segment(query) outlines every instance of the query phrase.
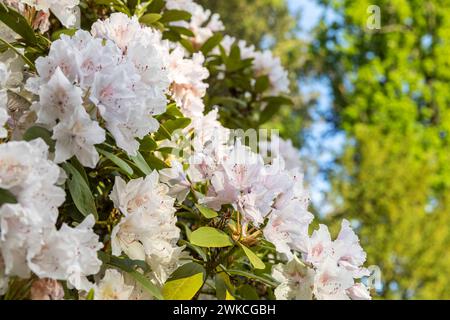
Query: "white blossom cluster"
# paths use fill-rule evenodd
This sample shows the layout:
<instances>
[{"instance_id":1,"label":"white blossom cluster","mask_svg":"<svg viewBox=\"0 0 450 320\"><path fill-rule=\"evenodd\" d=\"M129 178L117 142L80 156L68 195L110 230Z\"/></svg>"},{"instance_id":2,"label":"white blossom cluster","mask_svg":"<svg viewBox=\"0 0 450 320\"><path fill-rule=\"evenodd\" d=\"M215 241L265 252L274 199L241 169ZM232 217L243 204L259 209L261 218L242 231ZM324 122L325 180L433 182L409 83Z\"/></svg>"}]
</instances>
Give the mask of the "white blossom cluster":
<instances>
[{"instance_id":1,"label":"white blossom cluster","mask_svg":"<svg viewBox=\"0 0 450 320\"><path fill-rule=\"evenodd\" d=\"M195 146L197 151L188 159L183 159L189 166L187 170L182 170L185 166L177 161L172 161L172 167L161 171L161 180L169 185L172 194L182 201L194 183L206 183L209 187L206 195L197 194L199 202L219 212L223 205L230 205L242 215L242 228L244 238L250 225L262 229L264 238L275 246L277 252L286 258L287 264L274 265L273 276L281 284L275 292L277 299L370 299L369 291L364 285L356 280L369 275L368 270L362 267L367 257L347 220L342 221L342 228L336 240L332 241L327 228L323 225L310 236L308 231L314 216L308 212L309 195L304 188L302 175L299 168L298 151L297 158L291 141L285 141L275 136L270 143L265 143L264 148L272 150L272 157L269 163L261 156L239 142L232 144L227 143L230 132L214 121L216 114L212 112L204 118L209 117L209 126L198 126L193 129L194 133L202 138ZM285 163L289 163L290 169L286 168Z\"/></svg>"},{"instance_id":2,"label":"white blossom cluster","mask_svg":"<svg viewBox=\"0 0 450 320\"><path fill-rule=\"evenodd\" d=\"M180 235L180 231L175 225L177 221L175 214L174 199L168 195L169 187L159 182L158 172L154 171L144 178L131 180L127 184L122 178L117 177L110 197L123 216L119 223L112 230L112 254L118 256L123 252L132 259L146 261L151 268L153 279L157 284L162 285L178 265L183 248L176 245Z\"/></svg>"},{"instance_id":3,"label":"white blossom cluster","mask_svg":"<svg viewBox=\"0 0 450 320\"><path fill-rule=\"evenodd\" d=\"M60 280L67 280L68 284L78 289L88 290L92 285L85 276L97 273L102 263L97 257L97 252L103 245L98 242L98 236L93 232L92 228L95 222L92 215L88 216L83 222L74 228L65 224L57 231L55 224L58 217L58 208L65 200L65 191L57 185L61 175L60 168L48 159L48 147L43 140L37 139L30 142L23 141L0 144L0 188L9 192L16 198L17 203L6 203L0 206L0 273L2 277L0 291L5 292L7 284L7 278L13 276L28 278L32 272L41 278L48 278Z\"/></svg>"},{"instance_id":4,"label":"white blossom cluster","mask_svg":"<svg viewBox=\"0 0 450 320\"><path fill-rule=\"evenodd\" d=\"M275 291L276 299L311 299L314 295L315 299L330 300L344 300L348 299L359 300L371 299L369 290L363 283L354 281L370 274L368 270L362 267L366 259L366 255L359 243L359 239L351 228L348 220L343 220L340 232L336 240L332 241L327 227L322 225L308 238L303 249L298 251L302 253L303 262L296 257L285 264L279 264L273 267L272 275L280 284Z\"/></svg>"},{"instance_id":5,"label":"white blossom cluster","mask_svg":"<svg viewBox=\"0 0 450 320\"><path fill-rule=\"evenodd\" d=\"M229 54L232 46L236 43L239 47L242 59L253 59L252 67L256 77L263 76L268 76L270 83L270 88L269 93L272 95L289 92L289 80L287 71L283 67L279 57L275 57L270 50L258 51L253 45L249 45L243 40L238 40L233 37L226 35L222 40L221 44L227 54ZM215 53L219 53L217 49L215 49Z\"/></svg>"},{"instance_id":6,"label":"white blossom cluster","mask_svg":"<svg viewBox=\"0 0 450 320\"><path fill-rule=\"evenodd\" d=\"M182 10L191 14L191 18L189 22L185 21L177 21L170 23L173 25L187 28L193 32L195 36L192 40L195 46L199 46L204 43L216 32L224 30L224 26L220 19L220 17L217 13L212 14L211 11L204 8L192 0L166 0L166 8L170 10Z\"/></svg>"},{"instance_id":7,"label":"white blossom cluster","mask_svg":"<svg viewBox=\"0 0 450 320\"><path fill-rule=\"evenodd\" d=\"M152 117L165 111L167 100L165 95L169 84L166 59L168 53L167 48L162 42L160 33L149 28L141 27L136 18L130 19L122 14L114 14L109 19L95 23L92 28L92 34L80 30L72 37L63 35L60 40L53 42L48 56L37 59L36 66L39 76L28 80L27 89L39 96L39 100L33 104L32 108L37 114L37 122L47 126L53 130L53 137L56 141L55 163L61 163L75 155L84 166L94 168L100 158L94 146L105 141L105 132L98 122L102 123L115 139L117 145L131 155L135 155L139 145L135 138L142 138L149 133L156 131L160 124Z\"/></svg>"},{"instance_id":8,"label":"white blossom cluster","mask_svg":"<svg viewBox=\"0 0 450 320\"><path fill-rule=\"evenodd\" d=\"M50 12L54 14L62 24L64 26L68 28L76 27L77 19L79 0L1 0L7 5L16 9L21 13L25 13L28 8L32 8L38 11L33 21L33 27L43 32L47 31L50 26L49 16L50 18Z\"/></svg>"},{"instance_id":9,"label":"white blossom cluster","mask_svg":"<svg viewBox=\"0 0 450 320\"><path fill-rule=\"evenodd\" d=\"M243 238L251 237L254 231L274 246L277 253L286 263L273 266L272 275L279 284L275 291L277 299L370 299L369 290L358 280L369 274L364 266L366 255L348 221L343 221L339 235L333 241L326 226L322 225L310 235L309 229L314 217L308 210L309 195L304 186L298 151L291 142L275 136L268 142L260 142L258 153L232 137L231 131L220 124L216 108L205 115L204 101L209 73L205 66L205 58L201 53L189 54L181 46L162 40L161 32L141 25L136 17L129 17L121 13L115 13L105 20L94 23L90 32L79 30L72 36L63 35L51 45L48 56L38 58L35 63L37 74L26 81L26 89L34 95L31 109L36 115L36 123L50 130L55 141L55 152L49 156L48 146L41 140L0 143L0 191L10 193L18 202L0 204L0 295L6 291L9 277L29 278L32 273L41 278L33 286L31 295L40 298L62 298L63 292L58 280L63 280L84 294L94 288L94 299L142 299L153 297L126 274L114 269L106 269L102 279L97 253L103 246L93 229L95 222L92 214L76 227L58 223L59 207L64 203L63 172L58 165L75 156L84 167L95 168L99 161L96 145L103 143L109 135L115 140L115 144L129 155L137 155L139 140L158 129L159 123L154 117L165 112L169 96L191 122L180 134L193 138L181 157L172 156L170 168L128 181L117 175L109 197L121 218L106 237L110 242L113 255L146 262L151 270L145 277L161 288L172 273L184 260L184 247L177 246L181 231L176 225L176 200L180 205L191 192L195 201L216 211L228 207L239 213L239 227ZM196 35L192 40L197 48L223 27L219 17L190 0L166 0L166 10L186 10L192 15L190 21L178 21L170 24L190 29ZM238 41L242 59L253 59L254 77L267 76L270 82L269 94L276 95L289 90L288 77L279 60L269 51L260 52L243 41ZM68 27L73 23L73 14L79 0L51 1L5 1L22 11L31 6L43 14L42 20L37 19L40 29L45 30L50 10ZM4 126L8 119L8 92L24 80L13 60L0 56L0 138L7 137L8 133ZM221 44L228 53L236 39L226 36ZM158 142L160 146L176 146L179 137L173 137L172 141ZM96 284L87 281L89 275L95 275ZM206 193L198 192L200 184Z\"/></svg>"},{"instance_id":10,"label":"white blossom cluster","mask_svg":"<svg viewBox=\"0 0 450 320\"><path fill-rule=\"evenodd\" d=\"M209 77L209 71L203 66L205 59L202 52L194 53L191 58L185 58L186 53L184 48L179 45L178 44L170 54L169 61L169 77L171 84L170 90L172 97L185 116L194 119L203 116L204 108L203 98L209 85L203 81Z\"/></svg>"}]
</instances>

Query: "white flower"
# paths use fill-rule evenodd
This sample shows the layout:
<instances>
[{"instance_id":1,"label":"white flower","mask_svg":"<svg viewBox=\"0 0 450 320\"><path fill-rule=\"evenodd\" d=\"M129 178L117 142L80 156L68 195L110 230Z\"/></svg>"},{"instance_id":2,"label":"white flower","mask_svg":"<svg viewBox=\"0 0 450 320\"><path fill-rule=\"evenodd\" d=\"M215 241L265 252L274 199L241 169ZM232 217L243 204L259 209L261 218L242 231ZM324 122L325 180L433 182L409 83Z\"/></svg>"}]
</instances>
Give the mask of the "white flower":
<instances>
[{"instance_id":1,"label":"white flower","mask_svg":"<svg viewBox=\"0 0 450 320\"><path fill-rule=\"evenodd\" d=\"M307 250L305 253L305 261L312 264L317 267L321 265L327 258L331 257L333 250L331 237L327 227L324 225L320 224L319 229L314 231L310 239L307 246Z\"/></svg>"},{"instance_id":2,"label":"white flower","mask_svg":"<svg viewBox=\"0 0 450 320\"><path fill-rule=\"evenodd\" d=\"M184 56L186 51L179 45L170 53L169 70L169 78L172 82L171 89L172 95L175 101L185 115L191 117L199 117L203 116L204 106L202 99L206 92L208 85L203 81L209 77L209 72L203 65L205 59L201 53L194 53L191 59L186 59Z\"/></svg>"},{"instance_id":3,"label":"white flower","mask_svg":"<svg viewBox=\"0 0 450 320\"><path fill-rule=\"evenodd\" d=\"M314 231L308 243L308 247L305 253L305 260L318 268L327 258L332 258L336 264L344 269L355 278L359 278L368 275L368 270L362 267L362 266L366 259L366 254L361 247L357 236L350 227L350 223L344 219L341 226L341 230L336 240L332 241L327 227L323 225L319 225L319 230Z\"/></svg>"},{"instance_id":4,"label":"white flower","mask_svg":"<svg viewBox=\"0 0 450 320\"><path fill-rule=\"evenodd\" d=\"M149 133L158 130L159 124L153 116L165 112L167 100L165 95L169 86L167 63L169 54L167 42L163 41L161 33L139 25L136 18L129 18L123 14L115 13L108 20L95 22L92 32L97 38L85 31L77 31L73 37L63 35L60 39L52 43L49 56L36 59L36 66L39 76L28 79L26 87L31 92L39 95L39 101L34 103L33 108L38 114L38 121L59 132L78 131L76 144L65 148L59 143L57 162L63 161L72 155L75 148L80 150L74 154L83 160L87 166L94 167L99 157L93 150L93 145L103 141L100 130L92 121L88 131L83 131L82 135L78 130L81 122L85 125L89 123L85 116L71 117L73 113L81 114L83 109L89 111L90 118L95 121L100 115L105 121L97 120L108 129L115 139L117 145L131 155L136 155L139 145L135 138L142 138ZM85 143L79 143L85 138L84 134L93 129L94 137ZM81 145L88 146L87 150L78 149Z\"/></svg>"},{"instance_id":5,"label":"white flower","mask_svg":"<svg viewBox=\"0 0 450 320\"><path fill-rule=\"evenodd\" d=\"M228 151L228 147L224 147L228 142L230 135L230 129L224 128L218 120L218 109L214 109L207 114L199 117L193 117L191 124L183 131L187 134L192 131L194 136L192 140L192 146L195 151L211 156L216 155L214 157L221 157L221 155ZM219 162L219 158L215 159Z\"/></svg>"},{"instance_id":6,"label":"white flower","mask_svg":"<svg viewBox=\"0 0 450 320\"><path fill-rule=\"evenodd\" d=\"M41 235L45 228L48 224L44 220L38 213L31 209L25 208L19 204L5 204L0 207L0 248L3 256L5 273L9 276L18 276L24 278L30 277L30 269L28 265L29 248L32 246L39 246L41 242Z\"/></svg>"},{"instance_id":7,"label":"white flower","mask_svg":"<svg viewBox=\"0 0 450 320\"><path fill-rule=\"evenodd\" d=\"M126 52L130 43L136 38L141 30L141 27L138 21L137 17L130 18L126 15L121 13L114 13L108 18L103 21L99 20L92 25L91 31L92 35L99 38L103 38L108 39L116 43L119 48L123 51Z\"/></svg>"},{"instance_id":8,"label":"white flower","mask_svg":"<svg viewBox=\"0 0 450 320\"><path fill-rule=\"evenodd\" d=\"M82 107L82 92L80 88L75 86L68 80L59 67L57 67L49 82L41 87L39 91L40 101L34 104L32 108L36 112L38 119L37 118L38 123L50 125L55 125L57 119L66 119L77 109Z\"/></svg>"},{"instance_id":9,"label":"white flower","mask_svg":"<svg viewBox=\"0 0 450 320\"><path fill-rule=\"evenodd\" d=\"M93 103L98 107L103 118L107 121L121 121L125 122L131 118L133 111L139 109L139 103L142 103L136 95L133 88L139 80L139 76L133 72L133 67L129 64L121 64L110 72L97 73L93 82L90 98ZM122 81L117 81L118 78Z\"/></svg>"},{"instance_id":10,"label":"white flower","mask_svg":"<svg viewBox=\"0 0 450 320\"><path fill-rule=\"evenodd\" d=\"M295 255L294 258L286 264L278 264L273 266L272 271L272 276L276 281L280 283L277 287L274 292L277 300L312 300L312 295L314 284L315 271L312 269L305 266Z\"/></svg>"},{"instance_id":11,"label":"white flower","mask_svg":"<svg viewBox=\"0 0 450 320\"><path fill-rule=\"evenodd\" d=\"M99 283L95 285L94 290L94 300L128 300L132 293L134 288L133 286L126 285L122 273L114 269L107 269L104 276Z\"/></svg>"},{"instance_id":12,"label":"white flower","mask_svg":"<svg viewBox=\"0 0 450 320\"><path fill-rule=\"evenodd\" d=\"M337 265L335 260L329 257L327 257L321 264L316 273L314 281L314 294L317 300L348 300L349 297L346 291L354 285L354 281L352 275L345 269Z\"/></svg>"},{"instance_id":13,"label":"white flower","mask_svg":"<svg viewBox=\"0 0 450 320\"><path fill-rule=\"evenodd\" d=\"M15 3L17 8L21 11L23 11L23 4L33 7L37 10L47 14L47 20L49 15L49 9L65 27L70 28L75 27L78 21L77 18L79 0L17 0L13 1L9 0L9 2ZM43 33L48 30L49 24L45 23L42 25L47 26L40 29Z\"/></svg>"},{"instance_id":14,"label":"white flower","mask_svg":"<svg viewBox=\"0 0 450 320\"><path fill-rule=\"evenodd\" d=\"M98 241L99 237L93 232L92 228L95 223L94 217L90 214L83 222L76 227L72 228L65 224L58 230L54 229L44 234L43 244L38 248L34 248L29 254L29 264L32 271L40 277L45 277L58 280L67 280L69 285L74 287L79 290L83 290L87 291L92 287L92 283L87 280L86 276L95 274L100 270L101 262L97 256L97 251L103 247L103 244Z\"/></svg>"},{"instance_id":15,"label":"white flower","mask_svg":"<svg viewBox=\"0 0 450 320\"><path fill-rule=\"evenodd\" d=\"M108 129L114 137L118 146L124 150L130 155L136 155L139 148L139 142L134 138L141 138L145 137L148 133L156 131L159 126L159 124L156 119L153 118L148 115L136 112L128 121L113 120L108 122L106 125Z\"/></svg>"},{"instance_id":16,"label":"white flower","mask_svg":"<svg viewBox=\"0 0 450 320\"><path fill-rule=\"evenodd\" d=\"M256 200L260 191L259 189L261 181L264 164L262 158L257 154L252 152L248 147L244 146L238 140L235 145L231 148L222 161L220 169L214 173L211 179L211 186L208 191L207 197L201 201L217 211L223 204L231 204L243 214L243 223L252 222L256 224L262 224L265 215L259 211L256 205Z\"/></svg>"},{"instance_id":17,"label":"white flower","mask_svg":"<svg viewBox=\"0 0 450 320\"><path fill-rule=\"evenodd\" d=\"M58 214L57 207L63 203L65 198L65 194L62 188L55 186L60 174L59 166L48 160L48 147L43 140L39 138L29 142L22 141L18 142L10 142L0 145L0 188L9 190L16 198L19 203L28 208L34 209L53 223L55 222Z\"/></svg>"},{"instance_id":18,"label":"white flower","mask_svg":"<svg viewBox=\"0 0 450 320\"><path fill-rule=\"evenodd\" d=\"M174 197L181 203L184 201L191 188L191 184L187 177L187 176L183 169L183 165L179 161L173 160L171 162L171 168L164 169L159 172L161 181L169 186L169 190L168 194Z\"/></svg>"},{"instance_id":19,"label":"white flower","mask_svg":"<svg viewBox=\"0 0 450 320\"><path fill-rule=\"evenodd\" d=\"M289 170L297 168L300 168L301 164L300 157L300 151L294 147L291 140L284 140L277 135L272 135L270 142L266 141L262 141L259 143L260 153L264 159L273 160L279 158L283 159L286 169ZM270 158L268 155L270 151Z\"/></svg>"},{"instance_id":20,"label":"white flower","mask_svg":"<svg viewBox=\"0 0 450 320\"><path fill-rule=\"evenodd\" d=\"M172 263L172 256L181 250L176 246L179 236L180 230L175 226L176 222L174 203L174 199L167 195L168 191L168 187L158 181L158 173L155 171L144 179L142 178L132 180L128 183L117 177L110 197L113 201L116 208L120 210L124 216L119 223L114 228L111 235L112 241L112 251L114 255L119 255L124 251L131 259L146 260L151 266L155 273L158 268L163 268Z\"/></svg>"},{"instance_id":21,"label":"white flower","mask_svg":"<svg viewBox=\"0 0 450 320\"><path fill-rule=\"evenodd\" d=\"M49 0L50 7L49 8L52 12L65 27L71 28L76 27L79 22L78 19L79 10L77 6L79 5L79 0Z\"/></svg>"},{"instance_id":22,"label":"white flower","mask_svg":"<svg viewBox=\"0 0 450 320\"><path fill-rule=\"evenodd\" d=\"M256 52L253 63L253 68L255 72L256 76L268 75L271 84L270 93L272 95L276 95L285 92L289 92L289 81L288 74L281 64L281 60L277 57L274 57L271 51L267 50L261 52Z\"/></svg>"},{"instance_id":23,"label":"white flower","mask_svg":"<svg viewBox=\"0 0 450 320\"><path fill-rule=\"evenodd\" d=\"M369 289L363 284L361 283L357 283L348 289L347 288L347 293L349 297L353 300L371 300L370 292Z\"/></svg>"},{"instance_id":24,"label":"white flower","mask_svg":"<svg viewBox=\"0 0 450 320\"><path fill-rule=\"evenodd\" d=\"M63 120L56 125L53 130L53 134L52 138L56 140L55 151L55 157L54 161L57 163L61 163L69 159L75 155L82 165L94 169L99 159L99 155L94 146L105 141L105 131L100 127L96 121L92 121L89 116L83 108L77 108L70 117Z\"/></svg>"},{"instance_id":25,"label":"white flower","mask_svg":"<svg viewBox=\"0 0 450 320\"><path fill-rule=\"evenodd\" d=\"M80 60L80 54L78 49L74 48L74 44L70 37L63 35L60 39L53 42L50 48L49 55L45 57L39 57L35 62L36 69L39 76L29 78L26 83L25 88L35 94L39 94L42 86L48 83L58 68L59 68L71 84L79 82L79 72L80 68L78 64ZM78 31L75 35L76 38L86 33L85 31Z\"/></svg>"},{"instance_id":26,"label":"white flower","mask_svg":"<svg viewBox=\"0 0 450 320\"><path fill-rule=\"evenodd\" d=\"M361 267L366 260L366 254L360 245L358 236L353 231L350 226L350 222L344 219L341 224L341 229L339 234L337 238L333 244L334 251L334 255L339 265L345 268L350 271L355 271L355 276L365 274L365 270L361 269Z\"/></svg>"},{"instance_id":27,"label":"white flower","mask_svg":"<svg viewBox=\"0 0 450 320\"><path fill-rule=\"evenodd\" d=\"M291 251L292 249L300 251L306 247L308 242L308 228L313 219L313 215L294 203L280 211L279 210L275 210L270 214L268 222L263 232L266 239L273 244L274 244L278 252L285 254L288 260L292 259L293 255Z\"/></svg>"}]
</instances>

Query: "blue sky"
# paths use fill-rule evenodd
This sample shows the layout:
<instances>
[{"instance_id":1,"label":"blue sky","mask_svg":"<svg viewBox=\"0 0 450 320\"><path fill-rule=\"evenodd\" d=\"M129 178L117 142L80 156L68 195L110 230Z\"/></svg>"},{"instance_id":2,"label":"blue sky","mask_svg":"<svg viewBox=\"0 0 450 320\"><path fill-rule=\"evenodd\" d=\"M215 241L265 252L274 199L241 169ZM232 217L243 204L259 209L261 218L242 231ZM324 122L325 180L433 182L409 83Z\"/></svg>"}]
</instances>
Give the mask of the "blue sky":
<instances>
[{"instance_id":1,"label":"blue sky","mask_svg":"<svg viewBox=\"0 0 450 320\"><path fill-rule=\"evenodd\" d=\"M324 215L331 211L331 206L326 200L325 195L330 189L330 185L325 176L319 173L317 169L328 167L336 155L341 152L346 136L342 133L335 133L330 135L330 125L322 119L321 114L331 109L332 98L328 84L323 80L314 80L316 81L300 82L300 89L305 96L314 92L320 94L317 105L311 110L311 116L313 120L312 126L305 130L306 139L306 143L301 152L303 159L309 158L313 159L317 167L307 165L306 176L311 192L312 200L319 213ZM306 40L310 40L311 33L309 32L318 22L325 10L313 0L288 0L289 8L293 11L301 11L300 25L302 30L298 36ZM326 16L332 18L332 14L328 12Z\"/></svg>"}]
</instances>

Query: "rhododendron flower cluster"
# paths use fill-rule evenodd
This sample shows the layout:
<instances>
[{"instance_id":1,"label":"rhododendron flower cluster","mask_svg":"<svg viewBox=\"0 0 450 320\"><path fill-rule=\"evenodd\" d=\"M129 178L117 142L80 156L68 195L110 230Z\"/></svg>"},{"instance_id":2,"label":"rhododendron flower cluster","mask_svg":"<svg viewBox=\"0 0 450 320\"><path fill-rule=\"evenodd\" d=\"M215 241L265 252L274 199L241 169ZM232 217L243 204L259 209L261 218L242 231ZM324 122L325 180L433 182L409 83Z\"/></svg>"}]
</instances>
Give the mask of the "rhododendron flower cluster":
<instances>
[{"instance_id":1,"label":"rhododendron flower cluster","mask_svg":"<svg viewBox=\"0 0 450 320\"><path fill-rule=\"evenodd\" d=\"M203 65L205 60L202 53L194 53L191 58L185 58L186 53L184 48L179 45L170 53L169 60L169 77L171 84L170 90L173 98L177 105L186 116L194 119L202 116L205 108L203 101L208 84L204 82L209 76L209 72Z\"/></svg>"},{"instance_id":2,"label":"rhododendron flower cluster","mask_svg":"<svg viewBox=\"0 0 450 320\"><path fill-rule=\"evenodd\" d=\"M176 221L174 203L175 199L167 195L168 187L158 181L158 173L154 171L143 179L136 179L126 183L120 178L116 178L113 190L110 196L116 208L118 208L124 216L112 231L112 254L119 256L123 251L131 258L137 260L146 260L152 268L154 279L163 284L171 273L176 269L180 254L183 248L176 245L181 231L176 227Z\"/></svg>"},{"instance_id":3,"label":"rhododendron flower cluster","mask_svg":"<svg viewBox=\"0 0 450 320\"><path fill-rule=\"evenodd\" d=\"M105 132L98 122L104 122L105 127L114 137L118 146L134 156L139 145L135 138L143 138L146 134L156 131L159 123L152 117L165 111L166 102L165 94L169 85L166 60L167 49L161 42L161 34L149 28L141 28L136 19L129 19L120 13L105 21L100 21L93 26L92 34L79 30L73 37L63 36L52 44L49 55L36 61L36 66L39 76L28 80L27 86L29 90L39 96L39 100L32 105L38 117L37 122L49 126L53 131L53 138L57 141L56 148L55 162L60 163L75 155L84 166L95 167L99 156L94 146L105 141ZM147 55L140 55L143 50L147 51Z\"/></svg>"},{"instance_id":4,"label":"rhododendron flower cluster","mask_svg":"<svg viewBox=\"0 0 450 320\"><path fill-rule=\"evenodd\" d=\"M17 9L24 14L31 8L37 11L35 18L33 20L33 27L40 29L40 31L44 32L48 30L50 26L49 16L50 18L50 12L54 14L65 27L74 27L77 23L77 19L79 0L4 0L5 3L10 6Z\"/></svg>"},{"instance_id":5,"label":"rhododendron flower cluster","mask_svg":"<svg viewBox=\"0 0 450 320\"><path fill-rule=\"evenodd\" d=\"M48 148L44 141L39 138L30 142L10 142L0 145L0 187L14 195L17 200L15 204L3 204L0 209L0 224L1 228L0 249L3 263L2 278L16 276L23 278L29 277L31 271L40 277L58 280L66 280L69 285L79 289L88 290L91 285L85 276L98 273L101 263L97 256L97 251L104 246L98 242L98 237L92 230L94 223L93 216L88 216L81 224L74 228L70 227L65 224L57 231L55 224L58 217L58 207L65 201L65 191L57 185L61 172L57 165L48 160ZM3 279L2 284L8 283Z\"/></svg>"},{"instance_id":6,"label":"rhododendron flower cluster","mask_svg":"<svg viewBox=\"0 0 450 320\"><path fill-rule=\"evenodd\" d=\"M163 8L142 3L131 9L132 4L118 0L114 6L83 6L83 24L88 30L56 30L51 37L41 31L57 29L47 20L51 11L65 27L73 27L78 0L65 1L2 1L11 14L40 41L23 38L22 30L1 15L2 29L9 28L8 48L0 53L0 295L10 298L114 300L119 299L155 299L246 298L244 288L259 286L256 293L263 299L371 299L370 290L361 279L371 274L365 266L366 255L348 221L343 219L340 232L334 240L325 224L311 231L314 215L308 210L310 199L304 183L299 152L291 141L272 134L268 140L247 141L244 130L233 130L223 125L227 111L239 125L239 112L230 112L228 101L244 107L246 112L243 117L263 119L260 113L275 102L288 100L288 74L270 51L258 51L241 40L217 35L224 28L219 16L190 0L167 0ZM246 84L244 90L225 77L240 72ZM234 59L245 61L245 65L231 72L225 68ZM254 108L237 94L245 91L261 108ZM260 78L266 78L267 87L250 93ZM240 50L240 58L230 54L237 45ZM214 95L214 89L224 87L219 98ZM93 16L103 17L96 21L88 21ZM30 17L31 7L37 15ZM21 285L25 290L12 290Z\"/></svg>"}]
</instances>

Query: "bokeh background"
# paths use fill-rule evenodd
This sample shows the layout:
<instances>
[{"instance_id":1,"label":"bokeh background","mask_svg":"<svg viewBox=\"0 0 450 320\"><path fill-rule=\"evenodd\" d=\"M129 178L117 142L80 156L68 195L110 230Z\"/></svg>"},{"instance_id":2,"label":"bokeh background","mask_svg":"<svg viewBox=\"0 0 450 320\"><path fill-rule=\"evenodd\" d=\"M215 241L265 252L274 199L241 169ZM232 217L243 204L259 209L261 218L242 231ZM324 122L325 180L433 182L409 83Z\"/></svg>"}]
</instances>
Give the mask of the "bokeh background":
<instances>
[{"instance_id":1,"label":"bokeh background","mask_svg":"<svg viewBox=\"0 0 450 320\"><path fill-rule=\"evenodd\" d=\"M266 127L279 128L283 137L292 139L300 149L313 200L312 209L320 219L337 227L343 217L350 219L355 224L368 255L368 265L378 265L382 272L381 284L377 286L376 299L450 299L450 293L450 19L450 1L440 0L346 0L197 0L201 4L215 12L220 13L228 34L246 40L262 49L269 48L274 50L290 73L296 106L280 112ZM371 4L380 7L381 26L379 30L369 30L366 25L371 14L367 10Z\"/></svg>"}]
</instances>

